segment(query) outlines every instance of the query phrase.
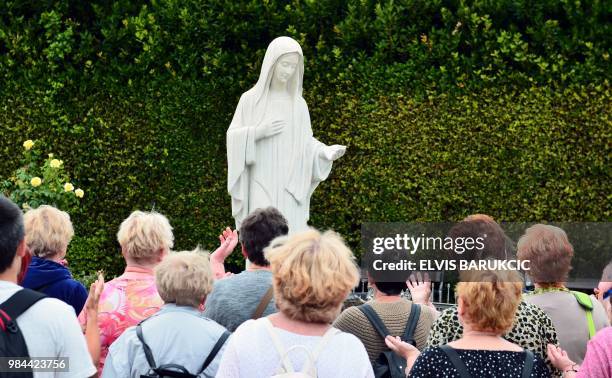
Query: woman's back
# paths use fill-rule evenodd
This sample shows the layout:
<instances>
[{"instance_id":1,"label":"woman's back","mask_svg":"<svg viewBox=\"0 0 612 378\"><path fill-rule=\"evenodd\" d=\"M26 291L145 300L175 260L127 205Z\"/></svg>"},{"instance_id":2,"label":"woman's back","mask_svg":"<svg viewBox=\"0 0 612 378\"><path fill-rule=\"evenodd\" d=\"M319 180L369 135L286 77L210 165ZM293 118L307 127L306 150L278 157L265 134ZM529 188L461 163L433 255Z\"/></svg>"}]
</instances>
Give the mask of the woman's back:
<instances>
[{"instance_id":1,"label":"woman's back","mask_svg":"<svg viewBox=\"0 0 612 378\"><path fill-rule=\"evenodd\" d=\"M99 305L98 322L100 329L101 352L100 363L102 369L110 345L128 328L135 325L157 312L164 303L158 293L152 270L127 266L123 275L122 275L106 283L100 297ZM82 311L79 317L80 324L85 325L87 321L86 312Z\"/></svg>"},{"instance_id":2,"label":"woman's back","mask_svg":"<svg viewBox=\"0 0 612 378\"><path fill-rule=\"evenodd\" d=\"M582 363L586 350L586 346L589 339L588 323L585 310L578 302L573 294L568 290L557 289L553 291L542 291L538 293L525 295L525 300L536 305L549 315L557 331L560 346L568 353L568 357L578 364ZM592 314L596 332L604 328L608 325L608 320L604 307L596 300L592 298L593 309Z\"/></svg>"},{"instance_id":3,"label":"woman's back","mask_svg":"<svg viewBox=\"0 0 612 378\"><path fill-rule=\"evenodd\" d=\"M451 347L457 354L471 376L475 378L493 378L498 377L517 378L521 378L526 356L526 351L487 350L467 349L455 349ZM440 347L432 347L423 351L416 361L410 372L410 377L431 377L450 378L461 377L457 368L454 366L446 352ZM533 366L530 377L535 378L551 376L543 360L536 355L533 356Z\"/></svg>"},{"instance_id":4,"label":"woman's back","mask_svg":"<svg viewBox=\"0 0 612 378\"><path fill-rule=\"evenodd\" d=\"M266 323L270 321L266 318L255 320L250 320L242 324L230 338L223 355L218 375L224 377L269 377L277 373L281 365L281 357L275 348ZM355 336L338 331L326 344L316 360L316 365L318 377L373 377L372 369L364 346ZM278 337L285 350L297 345L302 345L311 351L315 350L322 338L321 336L308 336L295 333L274 327L273 330ZM300 372L306 362L306 353L302 350L297 349L289 352L289 358L295 370Z\"/></svg>"},{"instance_id":5,"label":"woman's back","mask_svg":"<svg viewBox=\"0 0 612 378\"><path fill-rule=\"evenodd\" d=\"M56 298L72 306L77 316L80 313L87 299L87 289L78 281L74 280L68 268L57 262L47 259L45 259L34 256L29 266L24 279L21 285L26 288L38 291L43 293L50 297Z\"/></svg>"}]
</instances>

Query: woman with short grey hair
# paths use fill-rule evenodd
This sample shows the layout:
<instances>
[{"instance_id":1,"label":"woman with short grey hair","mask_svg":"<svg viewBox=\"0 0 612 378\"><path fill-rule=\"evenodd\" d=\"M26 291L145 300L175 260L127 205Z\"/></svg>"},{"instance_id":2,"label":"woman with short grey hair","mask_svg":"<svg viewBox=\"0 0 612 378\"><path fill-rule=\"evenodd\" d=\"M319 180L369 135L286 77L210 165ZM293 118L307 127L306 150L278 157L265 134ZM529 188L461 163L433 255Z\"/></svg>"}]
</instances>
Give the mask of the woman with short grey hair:
<instances>
[{"instance_id":1,"label":"woman with short grey hair","mask_svg":"<svg viewBox=\"0 0 612 378\"><path fill-rule=\"evenodd\" d=\"M155 280L160 297L165 301L159 312L134 327L129 328L110 346L102 376L107 377L139 377L156 368L173 370L196 375L214 376L216 374L224 343L229 334L224 327L203 316L201 308L213 285L213 277L208 254L197 249L189 252L170 253L155 269ZM169 364L177 365L171 368Z\"/></svg>"}]
</instances>

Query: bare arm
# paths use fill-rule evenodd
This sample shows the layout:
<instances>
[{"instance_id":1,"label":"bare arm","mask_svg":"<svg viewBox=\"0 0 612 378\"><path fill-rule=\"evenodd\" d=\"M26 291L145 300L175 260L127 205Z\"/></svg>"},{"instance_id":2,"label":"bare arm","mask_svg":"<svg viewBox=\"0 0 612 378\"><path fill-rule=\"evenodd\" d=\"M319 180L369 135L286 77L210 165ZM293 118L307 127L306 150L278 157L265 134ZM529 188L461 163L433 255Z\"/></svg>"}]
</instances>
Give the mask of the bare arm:
<instances>
[{"instance_id":1,"label":"bare arm","mask_svg":"<svg viewBox=\"0 0 612 378\"><path fill-rule=\"evenodd\" d=\"M234 250L238 242L238 235L236 230L232 230L228 226L219 236L220 246L210 255L211 268L214 275L215 279L220 279L225 277L229 274L225 272L224 261Z\"/></svg>"}]
</instances>

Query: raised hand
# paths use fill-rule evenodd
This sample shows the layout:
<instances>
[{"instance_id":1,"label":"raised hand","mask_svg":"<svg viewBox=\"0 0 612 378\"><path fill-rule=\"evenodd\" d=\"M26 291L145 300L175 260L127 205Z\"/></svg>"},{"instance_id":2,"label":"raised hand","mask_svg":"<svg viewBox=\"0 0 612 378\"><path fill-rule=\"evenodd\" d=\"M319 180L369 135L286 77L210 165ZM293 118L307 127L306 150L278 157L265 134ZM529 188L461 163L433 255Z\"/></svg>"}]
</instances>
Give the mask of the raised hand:
<instances>
[{"instance_id":1,"label":"raised hand","mask_svg":"<svg viewBox=\"0 0 612 378\"><path fill-rule=\"evenodd\" d=\"M103 290L104 286L104 277L101 271L98 274L97 280L91 284L87 299L86 301L85 308L88 313L98 313L98 307L100 296Z\"/></svg>"},{"instance_id":2,"label":"raised hand","mask_svg":"<svg viewBox=\"0 0 612 378\"><path fill-rule=\"evenodd\" d=\"M256 140L259 140L273 136L282 132L287 123L286 121L282 120L275 120L270 123L262 125L256 128L256 134L255 136Z\"/></svg>"},{"instance_id":3,"label":"raised hand","mask_svg":"<svg viewBox=\"0 0 612 378\"><path fill-rule=\"evenodd\" d=\"M226 227L219 236L220 246L210 255L211 268L216 279L221 279L230 276L231 273L225 273L224 261L233 251L238 243L238 234L237 230L233 230L229 227Z\"/></svg>"},{"instance_id":4,"label":"raised hand","mask_svg":"<svg viewBox=\"0 0 612 378\"><path fill-rule=\"evenodd\" d=\"M426 272L422 278L420 271L416 275L412 273L406 282L407 286L412 298L412 301L417 304L422 304L429 305L432 290L431 285L431 280Z\"/></svg>"},{"instance_id":5,"label":"raised hand","mask_svg":"<svg viewBox=\"0 0 612 378\"><path fill-rule=\"evenodd\" d=\"M238 234L237 230L233 230L229 227L226 227L219 236L220 243L220 247L215 251L215 254L218 250L218 256L223 260L232 253L238 243Z\"/></svg>"}]
</instances>

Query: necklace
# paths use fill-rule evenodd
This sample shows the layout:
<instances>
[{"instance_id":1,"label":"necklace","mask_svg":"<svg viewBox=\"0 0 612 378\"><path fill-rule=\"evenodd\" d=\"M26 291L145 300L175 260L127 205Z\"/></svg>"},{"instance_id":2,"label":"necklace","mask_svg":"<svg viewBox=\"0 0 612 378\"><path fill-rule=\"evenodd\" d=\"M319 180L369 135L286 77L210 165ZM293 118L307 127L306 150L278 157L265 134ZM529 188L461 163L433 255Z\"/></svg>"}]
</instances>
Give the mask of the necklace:
<instances>
[{"instance_id":1,"label":"necklace","mask_svg":"<svg viewBox=\"0 0 612 378\"><path fill-rule=\"evenodd\" d=\"M565 287L549 287L545 288L535 288L533 291L525 293L528 295L538 295L550 292L569 292L570 290Z\"/></svg>"},{"instance_id":2,"label":"necklace","mask_svg":"<svg viewBox=\"0 0 612 378\"><path fill-rule=\"evenodd\" d=\"M252 265L247 268L247 271L270 271L270 268L268 267L254 266Z\"/></svg>"},{"instance_id":3,"label":"necklace","mask_svg":"<svg viewBox=\"0 0 612 378\"><path fill-rule=\"evenodd\" d=\"M490 337L494 338L503 339L503 337L498 334L492 332L474 331L470 331L468 332L464 332L463 337Z\"/></svg>"}]
</instances>

